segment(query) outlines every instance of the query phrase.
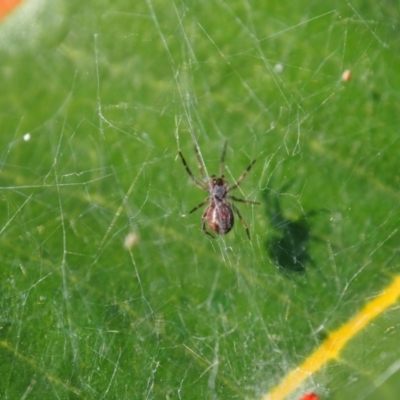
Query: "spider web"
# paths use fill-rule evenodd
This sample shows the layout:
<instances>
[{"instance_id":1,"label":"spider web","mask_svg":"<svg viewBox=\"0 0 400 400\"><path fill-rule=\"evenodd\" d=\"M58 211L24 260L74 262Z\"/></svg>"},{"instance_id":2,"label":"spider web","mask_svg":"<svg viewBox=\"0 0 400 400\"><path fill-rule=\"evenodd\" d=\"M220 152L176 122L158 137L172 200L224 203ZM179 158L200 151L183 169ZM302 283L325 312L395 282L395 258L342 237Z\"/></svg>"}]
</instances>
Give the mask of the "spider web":
<instances>
[{"instance_id":1,"label":"spider web","mask_svg":"<svg viewBox=\"0 0 400 400\"><path fill-rule=\"evenodd\" d=\"M2 275L0 327L1 391L5 398L285 398L276 391L280 384L288 388L287 398L297 399L311 390L323 398L395 399L399 389L398 306L378 304L377 318L356 333L336 336L347 340L342 350L296 385L287 379L356 315L367 318L363 308L388 289L398 274L399 251L398 140L398 9L391 3L333 1L328 4L271 2L267 5L216 0L208 3L142 1L52 2L29 1L0 25L1 74L2 78L0 178L2 206L0 217ZM188 214L207 194L192 184L177 153L181 150L196 179L200 179L194 147L198 146L200 163L207 176L218 174L222 147L227 139L225 177L232 185L253 159L258 160L233 195L263 203L258 205L236 203L251 231L251 242L238 219L231 233L213 239L201 233L201 210Z\"/></svg>"}]
</instances>

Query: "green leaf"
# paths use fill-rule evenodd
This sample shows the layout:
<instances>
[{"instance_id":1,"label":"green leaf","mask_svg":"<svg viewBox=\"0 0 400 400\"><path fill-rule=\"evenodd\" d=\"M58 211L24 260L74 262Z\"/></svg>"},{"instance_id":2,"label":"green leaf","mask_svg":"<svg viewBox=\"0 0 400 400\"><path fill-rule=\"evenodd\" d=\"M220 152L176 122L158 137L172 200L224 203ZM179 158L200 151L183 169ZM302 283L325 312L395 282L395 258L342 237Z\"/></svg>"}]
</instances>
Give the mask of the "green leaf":
<instances>
[{"instance_id":1,"label":"green leaf","mask_svg":"<svg viewBox=\"0 0 400 400\"><path fill-rule=\"evenodd\" d=\"M369 1L297 2L201 2L55 1L27 2L0 22L1 87L0 110L0 259L1 263L0 320L0 391L5 398L83 398L88 399L177 398L187 399L278 398L277 389L284 386L289 399L298 399L311 390L324 399L397 399L400 351L398 346L399 212L399 11L394 5ZM231 185L254 159L258 160L233 195L262 205L235 203L250 229L250 242L238 217L231 233L214 239L202 233L201 210L188 213L208 195L193 185L178 155L180 150L197 180L201 179L193 143L198 143L200 163L209 175L218 174L223 141L228 140L225 177ZM336 352L323 352L333 339L342 343ZM305 369L322 352L317 369ZM304 379L288 381L295 371L302 371ZM389 292L391 301L375 303ZM351 70L351 80L341 78L344 71Z\"/></svg>"}]
</instances>

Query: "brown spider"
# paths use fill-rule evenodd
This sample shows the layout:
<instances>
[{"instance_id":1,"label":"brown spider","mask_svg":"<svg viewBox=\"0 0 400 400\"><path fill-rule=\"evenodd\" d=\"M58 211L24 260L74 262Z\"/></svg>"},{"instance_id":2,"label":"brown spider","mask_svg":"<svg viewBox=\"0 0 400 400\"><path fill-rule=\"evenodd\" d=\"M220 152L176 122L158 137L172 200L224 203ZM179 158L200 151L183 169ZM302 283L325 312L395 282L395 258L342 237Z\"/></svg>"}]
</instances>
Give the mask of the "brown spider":
<instances>
[{"instance_id":1,"label":"brown spider","mask_svg":"<svg viewBox=\"0 0 400 400\"><path fill-rule=\"evenodd\" d=\"M250 235L247 223L244 219L235 205L228 201L228 199L244 203L255 204L260 204L260 203L244 199L240 199L228 194L229 192L238 187L252 167L256 160L253 160L251 163L234 184L229 186L224 176L225 158L227 144L225 140L220 162L220 177L213 176L206 178L204 169L202 164L197 145L195 145L196 159L197 157L199 171L203 182L196 179L187 164L181 152L179 153L185 168L193 183L201 189L206 191L210 194L206 199L191 210L190 213L194 212L205 204L209 203L202 216L202 231L213 238L216 237L206 230L206 222L211 230L218 234L222 235L228 233L232 228L234 224L234 211L241 221L249 239Z\"/></svg>"}]
</instances>

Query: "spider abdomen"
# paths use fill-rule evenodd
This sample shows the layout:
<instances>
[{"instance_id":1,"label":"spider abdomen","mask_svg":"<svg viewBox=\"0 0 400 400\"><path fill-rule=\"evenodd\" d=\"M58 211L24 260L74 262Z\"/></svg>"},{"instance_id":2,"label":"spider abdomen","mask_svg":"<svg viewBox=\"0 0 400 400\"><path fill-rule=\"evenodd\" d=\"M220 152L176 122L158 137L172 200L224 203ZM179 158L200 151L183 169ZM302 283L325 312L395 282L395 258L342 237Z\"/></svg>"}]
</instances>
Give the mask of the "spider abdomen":
<instances>
[{"instance_id":1,"label":"spider abdomen","mask_svg":"<svg viewBox=\"0 0 400 400\"><path fill-rule=\"evenodd\" d=\"M213 201L210 205L206 210L204 217L207 223L211 230L218 234L222 235L228 233L232 228L234 224L234 218L233 213L229 205L224 202L218 201Z\"/></svg>"}]
</instances>

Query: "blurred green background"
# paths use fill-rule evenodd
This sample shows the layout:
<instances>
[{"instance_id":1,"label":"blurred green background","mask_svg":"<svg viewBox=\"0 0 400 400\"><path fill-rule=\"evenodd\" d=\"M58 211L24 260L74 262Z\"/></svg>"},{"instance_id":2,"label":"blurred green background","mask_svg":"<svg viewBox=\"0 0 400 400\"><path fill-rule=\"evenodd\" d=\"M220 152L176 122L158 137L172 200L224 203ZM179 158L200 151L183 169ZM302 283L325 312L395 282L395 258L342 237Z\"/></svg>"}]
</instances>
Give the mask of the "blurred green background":
<instances>
[{"instance_id":1,"label":"blurred green background","mask_svg":"<svg viewBox=\"0 0 400 400\"><path fill-rule=\"evenodd\" d=\"M227 1L185 2L155 1L30 1L2 20L0 27L0 197L1 282L0 299L0 392L5 398L204 399L261 398L317 348L329 333L340 327L392 281L399 272L399 99L400 77L399 8L394 1L269 2ZM397 399L400 388L398 307L383 313L347 346L336 362L330 362L288 398L296 399L311 389L323 399ZM228 140L226 178L232 183L255 158L257 164L234 195L263 203L259 206L237 204L253 235L250 242L238 220L232 232L213 241L201 232L201 211L187 213L207 196L192 184L177 155L180 148L194 174L199 177L193 145L195 137L209 174L216 173L224 139ZM341 77L346 68L352 71L352 79L345 83Z\"/></svg>"}]
</instances>

